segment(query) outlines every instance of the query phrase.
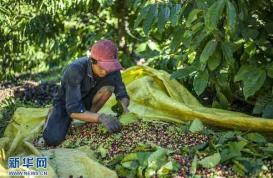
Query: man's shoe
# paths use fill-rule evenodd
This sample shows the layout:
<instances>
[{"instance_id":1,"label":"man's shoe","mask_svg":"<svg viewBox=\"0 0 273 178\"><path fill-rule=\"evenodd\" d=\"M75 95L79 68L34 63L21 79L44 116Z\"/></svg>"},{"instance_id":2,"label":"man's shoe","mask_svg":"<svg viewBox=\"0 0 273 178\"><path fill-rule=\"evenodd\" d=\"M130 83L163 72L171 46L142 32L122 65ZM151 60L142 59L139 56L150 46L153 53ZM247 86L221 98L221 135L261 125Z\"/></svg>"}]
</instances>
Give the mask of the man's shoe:
<instances>
[{"instance_id":1,"label":"man's shoe","mask_svg":"<svg viewBox=\"0 0 273 178\"><path fill-rule=\"evenodd\" d=\"M35 147L40 148L44 148L46 145L46 143L43 137L42 136L38 138L37 137L37 141L36 139L34 146L35 144Z\"/></svg>"}]
</instances>

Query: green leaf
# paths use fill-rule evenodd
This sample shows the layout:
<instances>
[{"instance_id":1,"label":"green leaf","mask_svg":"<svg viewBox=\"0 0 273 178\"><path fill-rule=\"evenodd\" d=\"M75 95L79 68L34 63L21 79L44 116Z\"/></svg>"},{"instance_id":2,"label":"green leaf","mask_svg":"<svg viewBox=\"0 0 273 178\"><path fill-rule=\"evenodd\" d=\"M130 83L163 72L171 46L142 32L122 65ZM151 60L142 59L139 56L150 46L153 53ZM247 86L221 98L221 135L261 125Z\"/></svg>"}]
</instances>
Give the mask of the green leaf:
<instances>
[{"instance_id":1,"label":"green leaf","mask_svg":"<svg viewBox=\"0 0 273 178\"><path fill-rule=\"evenodd\" d=\"M254 41L247 41L244 45L245 52L250 56L253 56L256 52L256 45Z\"/></svg>"},{"instance_id":2,"label":"green leaf","mask_svg":"<svg viewBox=\"0 0 273 178\"><path fill-rule=\"evenodd\" d=\"M267 71L267 75L271 78L273 78L273 62L270 63L272 64L267 65L267 69L266 67Z\"/></svg>"},{"instance_id":3,"label":"green leaf","mask_svg":"<svg viewBox=\"0 0 273 178\"><path fill-rule=\"evenodd\" d=\"M193 133L202 131L204 128L203 123L198 119L194 119L190 126L189 131Z\"/></svg>"},{"instance_id":4,"label":"green leaf","mask_svg":"<svg viewBox=\"0 0 273 178\"><path fill-rule=\"evenodd\" d=\"M127 125L131 123L135 122L139 120L139 118L137 114L129 112L130 113L123 114L119 117L119 121L120 121L122 125Z\"/></svg>"},{"instance_id":5,"label":"green leaf","mask_svg":"<svg viewBox=\"0 0 273 178\"><path fill-rule=\"evenodd\" d=\"M178 28L180 29L176 29L173 35L173 38L170 45L171 52L174 52L181 43L183 39L183 37L184 29L182 28Z\"/></svg>"},{"instance_id":6,"label":"green leaf","mask_svg":"<svg viewBox=\"0 0 273 178\"><path fill-rule=\"evenodd\" d=\"M230 85L230 75L229 73L225 73L221 72L216 76L217 78L217 84L220 88L223 93L224 93L227 98L231 98L232 94L233 95Z\"/></svg>"},{"instance_id":7,"label":"green leaf","mask_svg":"<svg viewBox=\"0 0 273 178\"><path fill-rule=\"evenodd\" d=\"M229 105L230 105L228 100L224 94L220 91L220 88L219 90L217 86L216 92L217 90L217 94L216 95L222 107L220 108L227 109L228 109Z\"/></svg>"},{"instance_id":8,"label":"green leaf","mask_svg":"<svg viewBox=\"0 0 273 178\"><path fill-rule=\"evenodd\" d=\"M202 30L195 35L191 41L190 49L191 48L193 50L194 50L199 47L201 43L208 35L207 31L205 30L207 29L204 29Z\"/></svg>"},{"instance_id":9,"label":"green leaf","mask_svg":"<svg viewBox=\"0 0 273 178\"><path fill-rule=\"evenodd\" d=\"M228 29L231 33L235 32L235 28L237 20L237 17L236 10L233 4L228 0L227 1L227 9L226 7L227 15L227 21Z\"/></svg>"},{"instance_id":10,"label":"green leaf","mask_svg":"<svg viewBox=\"0 0 273 178\"><path fill-rule=\"evenodd\" d=\"M267 104L269 104L272 100L273 102L273 95L270 93L266 93L262 95L259 95L256 101L255 106L253 110L253 114L261 114L265 108Z\"/></svg>"},{"instance_id":11,"label":"green leaf","mask_svg":"<svg viewBox=\"0 0 273 178\"><path fill-rule=\"evenodd\" d=\"M218 0L212 4L207 11L206 15L205 16L205 24L208 31L212 31L216 29L218 23L221 18L223 11L223 10L225 6L225 0Z\"/></svg>"},{"instance_id":12,"label":"green leaf","mask_svg":"<svg viewBox=\"0 0 273 178\"><path fill-rule=\"evenodd\" d=\"M199 94L203 93L207 86L209 77L209 74L207 70L206 70L199 72L195 77L193 82L193 86L195 91L197 95L201 95Z\"/></svg>"},{"instance_id":13,"label":"green leaf","mask_svg":"<svg viewBox=\"0 0 273 178\"><path fill-rule=\"evenodd\" d=\"M148 165L145 172L145 177L150 177L156 174L156 172L161 166L167 162L167 153L165 149L159 148L158 149L158 150L154 152L148 157L147 162L148 160Z\"/></svg>"},{"instance_id":14,"label":"green leaf","mask_svg":"<svg viewBox=\"0 0 273 178\"><path fill-rule=\"evenodd\" d=\"M157 4L153 4L150 8L148 13L146 17L143 22L143 29L145 34L148 35L148 33L151 28L155 18L157 16L158 10L158 6Z\"/></svg>"},{"instance_id":15,"label":"green leaf","mask_svg":"<svg viewBox=\"0 0 273 178\"><path fill-rule=\"evenodd\" d=\"M265 138L265 137L258 133L249 133L247 134L243 137L250 141L257 143L266 143L267 142Z\"/></svg>"},{"instance_id":16,"label":"green leaf","mask_svg":"<svg viewBox=\"0 0 273 178\"><path fill-rule=\"evenodd\" d=\"M273 152L273 144L267 144L266 147L261 147L261 149L265 152L270 154L272 158Z\"/></svg>"},{"instance_id":17,"label":"green leaf","mask_svg":"<svg viewBox=\"0 0 273 178\"><path fill-rule=\"evenodd\" d=\"M208 7L207 2L203 0L195 0L195 2L198 8L204 10L206 10Z\"/></svg>"},{"instance_id":18,"label":"green leaf","mask_svg":"<svg viewBox=\"0 0 273 178\"><path fill-rule=\"evenodd\" d=\"M196 174L197 166L197 155L195 155L191 165L190 173L192 177L193 176Z\"/></svg>"},{"instance_id":19,"label":"green leaf","mask_svg":"<svg viewBox=\"0 0 273 178\"><path fill-rule=\"evenodd\" d=\"M233 52L231 45L227 42L221 42L221 48L225 59L227 63L227 64L233 68L234 67L234 63Z\"/></svg>"},{"instance_id":20,"label":"green leaf","mask_svg":"<svg viewBox=\"0 0 273 178\"><path fill-rule=\"evenodd\" d=\"M246 172L253 175L258 174L262 171L261 169L263 165L263 163L261 159L253 158L249 158L244 157L240 158L235 159L240 162L243 166L244 167Z\"/></svg>"},{"instance_id":21,"label":"green leaf","mask_svg":"<svg viewBox=\"0 0 273 178\"><path fill-rule=\"evenodd\" d=\"M251 39L255 40L258 36L259 35L259 31L255 29L250 28L246 26L243 26L241 29L241 33L245 40L246 39Z\"/></svg>"},{"instance_id":22,"label":"green leaf","mask_svg":"<svg viewBox=\"0 0 273 178\"><path fill-rule=\"evenodd\" d=\"M202 29L203 29L204 23L200 22L197 23L191 26L192 34L194 35L199 31Z\"/></svg>"},{"instance_id":23,"label":"green leaf","mask_svg":"<svg viewBox=\"0 0 273 178\"><path fill-rule=\"evenodd\" d=\"M269 103L265 106L265 107L262 113L263 113L262 116L262 117L269 118L273 118L273 101Z\"/></svg>"},{"instance_id":24,"label":"green leaf","mask_svg":"<svg viewBox=\"0 0 273 178\"><path fill-rule=\"evenodd\" d=\"M136 170L139 165L137 161L127 161L129 162L124 162L120 164L125 168L132 170Z\"/></svg>"},{"instance_id":25,"label":"green leaf","mask_svg":"<svg viewBox=\"0 0 273 178\"><path fill-rule=\"evenodd\" d=\"M177 25L178 21L180 16L181 4L175 4L171 9L171 13L170 18L171 24L173 27Z\"/></svg>"},{"instance_id":26,"label":"green leaf","mask_svg":"<svg viewBox=\"0 0 273 178\"><path fill-rule=\"evenodd\" d=\"M158 170L157 174L159 177L162 176L170 175L171 173L177 171L179 167L179 164L178 163L173 161L170 161L165 164Z\"/></svg>"},{"instance_id":27,"label":"green leaf","mask_svg":"<svg viewBox=\"0 0 273 178\"><path fill-rule=\"evenodd\" d=\"M264 70L252 65L243 65L237 74L234 79L236 83L236 81L243 81L244 86L243 89L244 96L247 98L250 96L254 95L263 85L265 81L266 77L266 73Z\"/></svg>"},{"instance_id":28,"label":"green leaf","mask_svg":"<svg viewBox=\"0 0 273 178\"><path fill-rule=\"evenodd\" d=\"M237 74L234 78L234 80L235 82L240 81L246 81L249 77L250 73L254 71L256 68L255 66L251 65L243 65L239 70Z\"/></svg>"},{"instance_id":29,"label":"green leaf","mask_svg":"<svg viewBox=\"0 0 273 178\"><path fill-rule=\"evenodd\" d=\"M230 147L231 152L237 152L235 153L241 152L244 147L248 144L247 141L241 140L243 141L236 142L232 142L228 143L229 149Z\"/></svg>"},{"instance_id":30,"label":"green leaf","mask_svg":"<svg viewBox=\"0 0 273 178\"><path fill-rule=\"evenodd\" d=\"M210 71L213 71L220 65L221 61L221 55L219 55L219 52L218 54L216 50L215 53L211 56L209 57L208 62L208 69L209 67Z\"/></svg>"},{"instance_id":31,"label":"green leaf","mask_svg":"<svg viewBox=\"0 0 273 178\"><path fill-rule=\"evenodd\" d=\"M153 152L133 152L135 153L130 153L125 156L122 160L121 163L135 160L139 161L139 163L143 164L152 153Z\"/></svg>"},{"instance_id":32,"label":"green leaf","mask_svg":"<svg viewBox=\"0 0 273 178\"><path fill-rule=\"evenodd\" d=\"M212 155L204 158L198 162L202 167L207 168L212 168L216 166L216 165L220 163L221 157L222 156L218 153L216 153Z\"/></svg>"},{"instance_id":33,"label":"green leaf","mask_svg":"<svg viewBox=\"0 0 273 178\"><path fill-rule=\"evenodd\" d=\"M200 56L201 69L202 71L205 67L207 63L207 61L209 58L214 52L217 46L217 42L216 40L212 40L208 42L202 52Z\"/></svg>"},{"instance_id":34,"label":"green leaf","mask_svg":"<svg viewBox=\"0 0 273 178\"><path fill-rule=\"evenodd\" d=\"M230 142L226 145L228 145L228 148L223 150L222 150L221 154L222 160L220 161L224 162L231 159L239 157L242 155L241 152L243 149L247 144L247 142L246 141L242 141L236 142L236 141L234 142Z\"/></svg>"},{"instance_id":35,"label":"green leaf","mask_svg":"<svg viewBox=\"0 0 273 178\"><path fill-rule=\"evenodd\" d=\"M237 134L233 131L229 131L224 134L225 135L220 136L218 143L221 144L223 144L231 139L233 139L236 135Z\"/></svg>"},{"instance_id":36,"label":"green leaf","mask_svg":"<svg viewBox=\"0 0 273 178\"><path fill-rule=\"evenodd\" d=\"M186 48L190 48L190 44L193 36L193 32L191 30L187 30L183 32L183 36L182 40L183 44Z\"/></svg>"},{"instance_id":37,"label":"green leaf","mask_svg":"<svg viewBox=\"0 0 273 178\"><path fill-rule=\"evenodd\" d=\"M196 71L195 67L191 66L188 66L182 69L179 69L171 75L171 79L183 79L187 77L191 74Z\"/></svg>"},{"instance_id":38,"label":"green leaf","mask_svg":"<svg viewBox=\"0 0 273 178\"><path fill-rule=\"evenodd\" d=\"M247 172L246 168L243 166L245 165L243 165L237 161L235 160L233 160L234 164L233 163L232 169L233 171L240 175L244 175L245 173L246 172Z\"/></svg>"},{"instance_id":39,"label":"green leaf","mask_svg":"<svg viewBox=\"0 0 273 178\"><path fill-rule=\"evenodd\" d=\"M108 150L104 148L102 144L97 148L99 149L97 149L100 154L102 158L106 157L107 153L108 155Z\"/></svg>"},{"instance_id":40,"label":"green leaf","mask_svg":"<svg viewBox=\"0 0 273 178\"><path fill-rule=\"evenodd\" d=\"M165 5L164 7L163 5L161 6L160 7L158 19L158 28L160 32L162 32L166 23L170 16L170 9L169 7Z\"/></svg>"},{"instance_id":41,"label":"green leaf","mask_svg":"<svg viewBox=\"0 0 273 178\"><path fill-rule=\"evenodd\" d=\"M225 144L229 147L224 149L221 152L221 162L225 162L232 159L237 158L242 156L241 152L247 144L248 143L244 141L240 141L238 142L230 142L227 144Z\"/></svg>"},{"instance_id":42,"label":"green leaf","mask_svg":"<svg viewBox=\"0 0 273 178\"><path fill-rule=\"evenodd\" d=\"M194 21L198 19L198 14L203 11L199 9L193 9L190 13L186 21L186 27L190 27Z\"/></svg>"},{"instance_id":43,"label":"green leaf","mask_svg":"<svg viewBox=\"0 0 273 178\"><path fill-rule=\"evenodd\" d=\"M115 170L117 172L118 176L122 177L131 176L133 177L134 176L134 172L133 174L132 171L128 169L123 167L120 165L116 165Z\"/></svg>"},{"instance_id":44,"label":"green leaf","mask_svg":"<svg viewBox=\"0 0 273 178\"><path fill-rule=\"evenodd\" d=\"M134 28L138 27L140 23L141 23L143 19L145 19L149 11L150 7L150 5L148 5L143 8L135 21L134 26Z\"/></svg>"}]
</instances>

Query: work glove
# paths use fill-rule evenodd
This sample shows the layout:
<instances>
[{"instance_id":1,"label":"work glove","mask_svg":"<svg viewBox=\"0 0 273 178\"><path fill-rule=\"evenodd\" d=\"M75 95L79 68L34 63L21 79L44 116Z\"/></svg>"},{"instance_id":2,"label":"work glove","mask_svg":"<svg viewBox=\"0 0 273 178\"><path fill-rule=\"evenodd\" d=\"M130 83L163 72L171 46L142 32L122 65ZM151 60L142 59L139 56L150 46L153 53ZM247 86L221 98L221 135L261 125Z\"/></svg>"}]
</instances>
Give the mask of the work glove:
<instances>
[{"instance_id":1,"label":"work glove","mask_svg":"<svg viewBox=\"0 0 273 178\"><path fill-rule=\"evenodd\" d=\"M110 133L116 132L120 131L121 125L117 117L113 116L114 115L104 114L100 114L99 117L99 122L100 122L107 128Z\"/></svg>"}]
</instances>

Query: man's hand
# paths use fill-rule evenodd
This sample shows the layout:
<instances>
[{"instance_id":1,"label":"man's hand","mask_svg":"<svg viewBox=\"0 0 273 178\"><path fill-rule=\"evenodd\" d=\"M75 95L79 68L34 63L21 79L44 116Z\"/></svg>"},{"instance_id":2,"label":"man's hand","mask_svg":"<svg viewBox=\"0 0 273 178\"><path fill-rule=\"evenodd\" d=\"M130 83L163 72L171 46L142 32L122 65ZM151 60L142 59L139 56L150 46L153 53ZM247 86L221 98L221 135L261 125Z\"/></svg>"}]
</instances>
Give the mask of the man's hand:
<instances>
[{"instance_id":1,"label":"man's hand","mask_svg":"<svg viewBox=\"0 0 273 178\"><path fill-rule=\"evenodd\" d=\"M121 104L123 109L123 113L127 113L130 111L128 110L129 102L130 102L128 98L122 98L120 101Z\"/></svg>"},{"instance_id":2,"label":"man's hand","mask_svg":"<svg viewBox=\"0 0 273 178\"><path fill-rule=\"evenodd\" d=\"M110 133L111 133L115 132L120 131L121 125L119 121L115 116L107 114L100 114L99 117L99 122L100 122L107 128Z\"/></svg>"}]
</instances>

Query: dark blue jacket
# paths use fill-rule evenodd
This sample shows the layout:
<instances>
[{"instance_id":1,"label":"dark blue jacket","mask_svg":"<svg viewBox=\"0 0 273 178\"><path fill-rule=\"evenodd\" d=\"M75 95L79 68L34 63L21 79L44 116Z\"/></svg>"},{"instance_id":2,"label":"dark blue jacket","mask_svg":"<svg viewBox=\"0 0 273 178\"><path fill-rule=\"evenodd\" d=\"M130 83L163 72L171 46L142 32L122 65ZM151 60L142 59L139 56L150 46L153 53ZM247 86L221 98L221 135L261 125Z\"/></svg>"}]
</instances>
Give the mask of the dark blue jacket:
<instances>
[{"instance_id":1,"label":"dark blue jacket","mask_svg":"<svg viewBox=\"0 0 273 178\"><path fill-rule=\"evenodd\" d=\"M66 110L68 114L85 112L86 109L83 103L82 98L88 95L91 90L96 86L96 80L92 72L91 65L91 60L88 59L88 57L83 57L78 59L73 62L65 69L64 74L61 80L61 85L60 89L53 102L55 104L60 102L64 105ZM117 100L119 100L126 97L129 98L124 84L122 80L120 71L116 71L108 74L107 73L107 77L109 77L113 80L115 84L115 88L114 92Z\"/></svg>"}]
</instances>

